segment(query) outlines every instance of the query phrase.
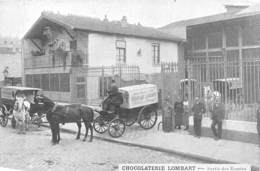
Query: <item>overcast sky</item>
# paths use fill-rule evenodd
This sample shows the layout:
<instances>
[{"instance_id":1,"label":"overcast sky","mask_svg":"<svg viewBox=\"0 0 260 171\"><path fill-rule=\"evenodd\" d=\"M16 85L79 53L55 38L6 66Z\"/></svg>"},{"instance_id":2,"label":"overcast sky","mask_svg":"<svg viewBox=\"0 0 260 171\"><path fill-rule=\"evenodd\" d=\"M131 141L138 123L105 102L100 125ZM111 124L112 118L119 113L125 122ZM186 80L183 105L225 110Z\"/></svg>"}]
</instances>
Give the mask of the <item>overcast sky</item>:
<instances>
[{"instance_id":1,"label":"overcast sky","mask_svg":"<svg viewBox=\"0 0 260 171\"><path fill-rule=\"evenodd\" d=\"M0 0L0 35L5 36L17 37L21 38L37 19L43 10L57 12L64 14L72 14L101 18L103 18L106 14L109 20L120 20L123 16L127 16L128 22L131 23L136 23L140 22L142 25L156 27L161 27L174 21L197 17L219 13L225 11L223 4L235 3L235 4L247 2L252 3L260 3L260 0Z\"/></svg>"}]
</instances>

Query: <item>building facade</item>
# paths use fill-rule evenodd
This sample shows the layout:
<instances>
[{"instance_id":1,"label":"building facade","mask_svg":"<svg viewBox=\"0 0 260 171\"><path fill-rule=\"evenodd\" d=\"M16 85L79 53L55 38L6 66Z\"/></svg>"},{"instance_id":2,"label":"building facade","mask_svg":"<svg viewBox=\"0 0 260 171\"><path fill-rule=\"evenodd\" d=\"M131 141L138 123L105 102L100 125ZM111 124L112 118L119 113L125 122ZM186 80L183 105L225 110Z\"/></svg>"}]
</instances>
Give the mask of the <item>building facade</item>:
<instances>
[{"instance_id":1,"label":"building facade","mask_svg":"<svg viewBox=\"0 0 260 171\"><path fill-rule=\"evenodd\" d=\"M100 77L113 77L110 75L124 75L123 70L129 66L139 66L132 68L132 72L148 74L160 72L160 64L164 61L177 61L181 47L182 39L176 37L172 35L155 29L127 23L125 16L121 21L109 21L106 19L102 20L84 17L69 15L63 15L43 12L41 16L23 38L23 68L24 82L26 86L38 87L43 89L46 95L55 100L69 102L79 101L84 102L98 98L100 93ZM115 66L108 69L108 66ZM132 77L130 79L138 79Z\"/></svg>"},{"instance_id":2,"label":"building facade","mask_svg":"<svg viewBox=\"0 0 260 171\"><path fill-rule=\"evenodd\" d=\"M238 97L238 94L242 95L245 103L254 103L259 100L260 76L260 36L260 4L251 7L245 6L227 6L227 12L220 14L172 23L162 28L165 32L176 32L183 36L187 41L185 48L185 60L190 63L190 68L187 68L187 72L186 77L191 77L199 81L201 85L209 83L211 86L216 87L215 82L228 82L226 87L232 87L232 83L236 93L232 93L231 88L225 88L224 84L220 86L222 88L214 88L225 94L230 94L227 96L233 96L231 101L236 101Z\"/></svg>"}]
</instances>

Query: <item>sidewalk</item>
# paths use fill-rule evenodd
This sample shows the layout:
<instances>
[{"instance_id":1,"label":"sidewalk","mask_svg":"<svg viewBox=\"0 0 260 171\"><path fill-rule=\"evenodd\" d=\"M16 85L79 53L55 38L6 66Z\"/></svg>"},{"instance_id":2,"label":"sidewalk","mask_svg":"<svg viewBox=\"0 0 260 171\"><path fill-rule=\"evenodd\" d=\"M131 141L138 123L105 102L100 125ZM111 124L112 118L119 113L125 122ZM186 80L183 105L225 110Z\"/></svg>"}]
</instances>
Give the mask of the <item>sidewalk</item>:
<instances>
[{"instance_id":1,"label":"sidewalk","mask_svg":"<svg viewBox=\"0 0 260 171\"><path fill-rule=\"evenodd\" d=\"M260 148L257 144L245 143L236 141L222 140L217 141L212 138L206 137L197 138L192 135L188 132L183 130L177 130L174 132L166 133L161 130L163 129L157 130L157 124L152 130L143 130L137 123L132 126L127 128L125 134L121 137L116 139L109 136L107 132L103 134L99 134L94 131L94 141L96 137L97 138L113 142L146 148L171 153L199 159L203 160L209 163L233 163L250 164L255 167L259 169L260 165ZM77 132L77 128L76 124L66 124L61 126L61 130L62 129L69 132ZM84 127L82 127L82 133L86 133Z\"/></svg>"}]
</instances>

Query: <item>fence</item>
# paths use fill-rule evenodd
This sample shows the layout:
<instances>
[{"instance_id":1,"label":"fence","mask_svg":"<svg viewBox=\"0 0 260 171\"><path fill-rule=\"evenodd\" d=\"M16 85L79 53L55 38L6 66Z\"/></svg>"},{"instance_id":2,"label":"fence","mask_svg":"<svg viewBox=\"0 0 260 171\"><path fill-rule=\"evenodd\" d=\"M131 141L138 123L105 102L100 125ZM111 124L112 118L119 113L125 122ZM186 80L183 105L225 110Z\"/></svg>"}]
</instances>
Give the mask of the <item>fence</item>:
<instances>
[{"instance_id":1,"label":"fence","mask_svg":"<svg viewBox=\"0 0 260 171\"><path fill-rule=\"evenodd\" d=\"M222 56L212 56L207 60L202 57L191 58L184 64L178 64L166 63L162 64L162 77L170 81L162 82L163 94L169 95L169 92L175 92L177 86L178 92L172 99L174 100L177 95L183 97L187 96L192 104L195 97L199 97L203 99L206 104L211 103L212 95L213 91L218 91L221 95L222 103L225 103L226 107L226 119L249 121L256 121L256 113L257 103L260 99L259 95L260 81L260 60L244 60L240 62L231 58L224 59ZM180 79L175 75L185 75L185 79ZM177 81L179 85L172 84ZM180 73L181 70L185 73ZM207 111L207 116L210 116Z\"/></svg>"},{"instance_id":2,"label":"fence","mask_svg":"<svg viewBox=\"0 0 260 171\"><path fill-rule=\"evenodd\" d=\"M115 81L119 88L120 87L132 85L141 84L146 82L145 80L141 80L141 76L140 71L138 66L130 65L117 65L115 66L92 67L85 68L87 69L83 72L77 72L75 76L76 77L75 86L76 90L76 94L77 96L75 97L77 101L82 102L85 100L87 104L92 105L99 105L103 99L107 96L107 90L108 90L112 80L116 80Z\"/></svg>"}]
</instances>

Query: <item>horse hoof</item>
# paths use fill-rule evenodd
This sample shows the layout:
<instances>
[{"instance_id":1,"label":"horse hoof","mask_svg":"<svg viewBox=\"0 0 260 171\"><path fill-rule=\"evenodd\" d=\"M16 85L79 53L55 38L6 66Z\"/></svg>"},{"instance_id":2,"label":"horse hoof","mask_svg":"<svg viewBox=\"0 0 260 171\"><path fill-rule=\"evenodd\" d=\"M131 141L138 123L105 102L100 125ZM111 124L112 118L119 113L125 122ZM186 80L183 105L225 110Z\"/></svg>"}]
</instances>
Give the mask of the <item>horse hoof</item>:
<instances>
[{"instance_id":1,"label":"horse hoof","mask_svg":"<svg viewBox=\"0 0 260 171\"><path fill-rule=\"evenodd\" d=\"M90 139L89 142L92 142L94 140Z\"/></svg>"},{"instance_id":2,"label":"horse hoof","mask_svg":"<svg viewBox=\"0 0 260 171\"><path fill-rule=\"evenodd\" d=\"M59 143L55 142L51 142L53 146L54 145L57 145Z\"/></svg>"},{"instance_id":3,"label":"horse hoof","mask_svg":"<svg viewBox=\"0 0 260 171\"><path fill-rule=\"evenodd\" d=\"M83 142L87 141L85 140L87 139L83 139Z\"/></svg>"}]
</instances>

